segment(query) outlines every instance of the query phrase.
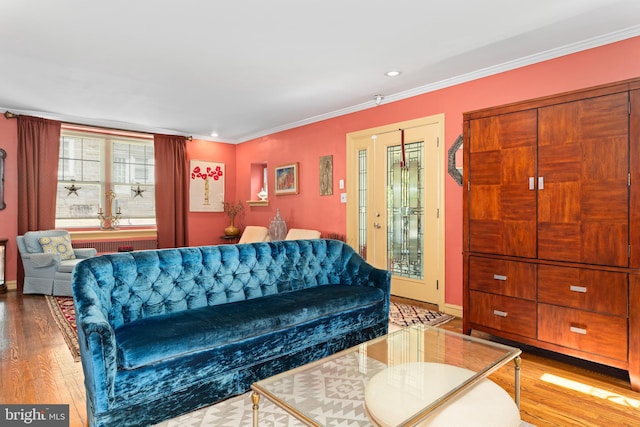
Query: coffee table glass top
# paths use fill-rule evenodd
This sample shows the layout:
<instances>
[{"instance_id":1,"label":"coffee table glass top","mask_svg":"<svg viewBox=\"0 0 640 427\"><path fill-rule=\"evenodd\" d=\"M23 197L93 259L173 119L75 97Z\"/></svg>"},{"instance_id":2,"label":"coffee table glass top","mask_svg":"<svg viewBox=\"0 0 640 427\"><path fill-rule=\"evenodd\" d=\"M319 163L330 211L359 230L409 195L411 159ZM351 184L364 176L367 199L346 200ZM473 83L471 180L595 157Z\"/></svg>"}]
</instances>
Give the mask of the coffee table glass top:
<instances>
[{"instance_id":1,"label":"coffee table glass top","mask_svg":"<svg viewBox=\"0 0 640 427\"><path fill-rule=\"evenodd\" d=\"M323 426L347 421L352 425L371 425L386 424L375 414L389 412L389 408L374 408L378 405L391 406L395 425L410 425L424 417L434 409L520 355L521 351L516 348L434 327L416 325L392 333L311 363L254 383L252 389L283 408L295 417L312 426ZM516 387L519 382L516 375Z\"/></svg>"}]
</instances>

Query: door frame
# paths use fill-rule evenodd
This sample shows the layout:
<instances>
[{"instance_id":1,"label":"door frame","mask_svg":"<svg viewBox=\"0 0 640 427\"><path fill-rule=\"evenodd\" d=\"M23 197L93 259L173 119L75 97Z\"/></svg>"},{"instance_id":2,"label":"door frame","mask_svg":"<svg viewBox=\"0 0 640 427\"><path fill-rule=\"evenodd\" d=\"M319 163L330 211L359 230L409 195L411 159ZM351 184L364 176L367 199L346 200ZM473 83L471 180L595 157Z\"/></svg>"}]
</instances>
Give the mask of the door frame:
<instances>
[{"instance_id":1,"label":"door frame","mask_svg":"<svg viewBox=\"0 0 640 427\"><path fill-rule=\"evenodd\" d=\"M445 201L445 176L447 172L445 157L444 139L445 119L444 112L431 116L405 121L390 124L349 133L346 136L346 156L347 180L346 191L353 196L347 198L346 215L346 242L357 251L358 241L358 211L357 186L358 182L357 169L358 163L357 154L358 142L375 135L415 127L429 125L438 125L437 163L438 167L436 188L437 196L437 260L432 264L436 266L436 277L438 281L438 309L444 309L445 301ZM369 168L376 159L369 159Z\"/></svg>"}]
</instances>

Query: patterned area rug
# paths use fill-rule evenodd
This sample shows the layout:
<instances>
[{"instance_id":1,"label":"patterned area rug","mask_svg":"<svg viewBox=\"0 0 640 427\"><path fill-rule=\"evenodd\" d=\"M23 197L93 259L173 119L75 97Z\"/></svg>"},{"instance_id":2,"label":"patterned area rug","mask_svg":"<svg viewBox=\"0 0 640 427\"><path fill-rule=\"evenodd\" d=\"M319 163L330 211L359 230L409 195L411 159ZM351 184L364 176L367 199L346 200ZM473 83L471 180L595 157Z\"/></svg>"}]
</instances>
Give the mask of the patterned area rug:
<instances>
[{"instance_id":1,"label":"patterned area rug","mask_svg":"<svg viewBox=\"0 0 640 427\"><path fill-rule=\"evenodd\" d=\"M371 376L385 369L385 364L368 357L366 367L355 357L333 360L324 363L319 370L312 373L302 373L293 378L289 377L271 385L290 399L295 399L299 407L317 423L324 426L367 427L374 425L367 415L364 399L368 376L359 372L363 370ZM240 427L251 426L253 418L251 391L214 405L156 424L155 427ZM293 417L267 399L262 397L259 404L259 427L302 427L306 425ZM521 422L520 427L535 427L525 422ZM469 425L474 425L471 419Z\"/></svg>"},{"instance_id":2,"label":"patterned area rug","mask_svg":"<svg viewBox=\"0 0 640 427\"><path fill-rule=\"evenodd\" d=\"M44 295L48 304L53 317L62 333L63 336L71 352L75 362L80 361L80 355L75 317L75 310L72 297L67 297Z\"/></svg>"},{"instance_id":3,"label":"patterned area rug","mask_svg":"<svg viewBox=\"0 0 640 427\"><path fill-rule=\"evenodd\" d=\"M402 327L409 326L415 324L423 324L431 326L441 325L455 318L454 316L438 311L434 311L411 305L394 302L392 300L390 307L390 314L389 319L391 324Z\"/></svg>"}]
</instances>

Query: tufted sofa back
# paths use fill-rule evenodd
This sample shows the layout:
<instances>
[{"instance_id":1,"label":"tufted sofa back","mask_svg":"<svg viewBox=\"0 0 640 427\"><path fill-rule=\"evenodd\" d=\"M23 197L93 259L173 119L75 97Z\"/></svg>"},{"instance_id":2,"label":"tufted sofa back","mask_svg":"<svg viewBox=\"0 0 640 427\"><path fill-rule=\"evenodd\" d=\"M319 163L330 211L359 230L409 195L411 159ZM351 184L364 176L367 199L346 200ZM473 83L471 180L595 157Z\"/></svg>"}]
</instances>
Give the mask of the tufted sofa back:
<instances>
[{"instance_id":1,"label":"tufted sofa back","mask_svg":"<svg viewBox=\"0 0 640 427\"><path fill-rule=\"evenodd\" d=\"M247 244L193 247L109 254L82 261L74 270L72 284L77 306L99 308L113 328L132 321L161 314L249 299L314 286L330 284L354 284L354 280L364 280L358 274L358 266L366 263L351 247L340 241L323 239L251 243Z\"/></svg>"}]
</instances>

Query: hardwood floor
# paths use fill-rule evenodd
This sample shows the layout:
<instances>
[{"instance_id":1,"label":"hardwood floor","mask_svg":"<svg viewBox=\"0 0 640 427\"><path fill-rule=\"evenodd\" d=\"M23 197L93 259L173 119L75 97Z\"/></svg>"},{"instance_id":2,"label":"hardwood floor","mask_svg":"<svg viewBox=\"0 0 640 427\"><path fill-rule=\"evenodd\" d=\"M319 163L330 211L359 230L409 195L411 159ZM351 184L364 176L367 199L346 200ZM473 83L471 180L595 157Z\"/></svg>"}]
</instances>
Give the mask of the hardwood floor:
<instances>
[{"instance_id":1,"label":"hardwood floor","mask_svg":"<svg viewBox=\"0 0 640 427\"><path fill-rule=\"evenodd\" d=\"M70 404L70 427L86 426L86 416L83 375L80 362L74 362L65 342L51 315L44 297L32 295L20 295L14 290L0 295L0 404ZM552 357L547 353L523 348L521 379L521 418L539 427L548 426L640 426L640 393L632 392L625 372L592 364L582 363L574 359ZM491 379L513 395L513 370L508 366L491 375ZM461 331L462 324L461 319L455 319L441 327L457 332Z\"/></svg>"}]
</instances>

